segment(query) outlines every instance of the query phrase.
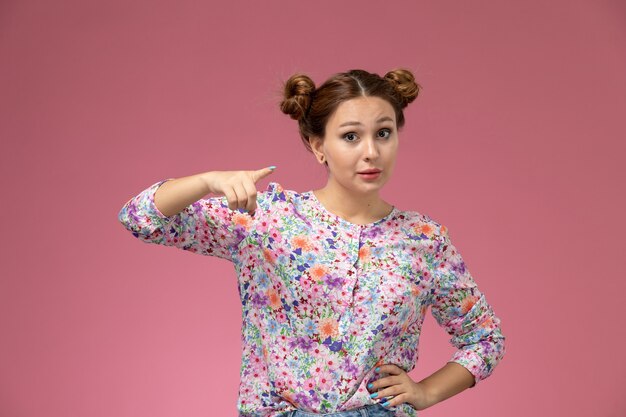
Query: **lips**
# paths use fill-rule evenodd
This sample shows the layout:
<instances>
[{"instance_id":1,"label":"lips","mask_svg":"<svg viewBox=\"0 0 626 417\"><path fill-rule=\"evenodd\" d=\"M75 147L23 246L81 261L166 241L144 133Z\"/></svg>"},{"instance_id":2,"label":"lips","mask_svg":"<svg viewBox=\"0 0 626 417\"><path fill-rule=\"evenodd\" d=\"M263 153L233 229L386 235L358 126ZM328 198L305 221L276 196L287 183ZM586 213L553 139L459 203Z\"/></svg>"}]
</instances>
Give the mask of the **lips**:
<instances>
[{"instance_id":1,"label":"lips","mask_svg":"<svg viewBox=\"0 0 626 417\"><path fill-rule=\"evenodd\" d=\"M360 174L370 174L382 172L381 171L380 169L369 169L364 171L358 172Z\"/></svg>"}]
</instances>

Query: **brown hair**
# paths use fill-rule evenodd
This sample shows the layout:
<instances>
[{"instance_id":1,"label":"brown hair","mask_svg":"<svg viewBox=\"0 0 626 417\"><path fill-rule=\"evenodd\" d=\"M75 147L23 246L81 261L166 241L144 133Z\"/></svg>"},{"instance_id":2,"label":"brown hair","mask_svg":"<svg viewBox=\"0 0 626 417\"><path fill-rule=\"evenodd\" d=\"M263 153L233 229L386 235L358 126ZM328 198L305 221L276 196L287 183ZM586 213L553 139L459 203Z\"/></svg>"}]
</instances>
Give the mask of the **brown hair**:
<instances>
[{"instance_id":1,"label":"brown hair","mask_svg":"<svg viewBox=\"0 0 626 417\"><path fill-rule=\"evenodd\" d=\"M376 96L388 101L395 111L398 130L404 125L403 109L416 98L422 87L416 83L412 72L406 69L396 69L389 72L382 78L377 74L358 69L334 75L316 89L313 81L305 74L294 74L284 83L284 96L280 106L283 113L298 121L300 134L306 148L312 152L309 140L311 136L324 137L327 121L341 102L363 96Z\"/></svg>"}]
</instances>

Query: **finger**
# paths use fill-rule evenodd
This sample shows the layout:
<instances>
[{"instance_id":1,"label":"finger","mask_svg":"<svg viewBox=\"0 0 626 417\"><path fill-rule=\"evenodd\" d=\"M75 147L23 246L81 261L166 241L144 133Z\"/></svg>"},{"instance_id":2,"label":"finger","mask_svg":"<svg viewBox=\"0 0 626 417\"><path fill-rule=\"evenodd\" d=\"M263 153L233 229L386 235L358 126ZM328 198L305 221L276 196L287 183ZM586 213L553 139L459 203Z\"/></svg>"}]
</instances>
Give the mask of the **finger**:
<instances>
[{"instance_id":1,"label":"finger","mask_svg":"<svg viewBox=\"0 0 626 417\"><path fill-rule=\"evenodd\" d=\"M252 176L253 180L254 183L258 182L260 179L264 178L270 174L275 170L270 167L267 167L253 172Z\"/></svg>"},{"instance_id":2,"label":"finger","mask_svg":"<svg viewBox=\"0 0 626 417\"><path fill-rule=\"evenodd\" d=\"M251 183L246 181L242 184L245 190L248 197L246 208L246 209L249 213L253 213L254 212L256 208L256 204L257 190L253 183Z\"/></svg>"},{"instance_id":3,"label":"finger","mask_svg":"<svg viewBox=\"0 0 626 417\"><path fill-rule=\"evenodd\" d=\"M223 187L223 192L226 198L228 204L228 208L233 211L236 207L237 195L233 188L234 187L228 186L227 187Z\"/></svg>"},{"instance_id":4,"label":"finger","mask_svg":"<svg viewBox=\"0 0 626 417\"><path fill-rule=\"evenodd\" d=\"M379 370L378 373L385 373L393 375L399 375L406 371L394 364L386 364L378 367Z\"/></svg>"},{"instance_id":5,"label":"finger","mask_svg":"<svg viewBox=\"0 0 626 417\"><path fill-rule=\"evenodd\" d=\"M374 389L381 389L402 383L398 376L386 376L388 377L383 377L373 382L373 385Z\"/></svg>"},{"instance_id":6,"label":"finger","mask_svg":"<svg viewBox=\"0 0 626 417\"><path fill-rule=\"evenodd\" d=\"M392 397L397 395L405 391L405 388L400 384L395 384L378 390L371 394L370 397L377 400L379 399L381 400L386 397Z\"/></svg>"},{"instance_id":7,"label":"finger","mask_svg":"<svg viewBox=\"0 0 626 417\"><path fill-rule=\"evenodd\" d=\"M387 408L391 407L407 402L408 398L407 394L402 393L402 394L397 395L392 398L388 398L385 400L381 400L380 403L383 406Z\"/></svg>"},{"instance_id":8,"label":"finger","mask_svg":"<svg viewBox=\"0 0 626 417\"><path fill-rule=\"evenodd\" d=\"M237 184L234 188L235 191L237 195L237 202L236 209L245 209L248 203L248 195L246 190L243 184Z\"/></svg>"}]
</instances>

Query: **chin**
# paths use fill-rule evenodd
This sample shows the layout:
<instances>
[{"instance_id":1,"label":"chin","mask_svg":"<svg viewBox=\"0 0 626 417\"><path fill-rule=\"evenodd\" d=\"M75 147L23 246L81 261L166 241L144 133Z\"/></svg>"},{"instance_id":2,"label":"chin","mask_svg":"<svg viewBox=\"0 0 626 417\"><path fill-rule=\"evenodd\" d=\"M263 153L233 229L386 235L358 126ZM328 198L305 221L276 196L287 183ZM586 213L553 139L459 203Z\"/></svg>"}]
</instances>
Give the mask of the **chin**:
<instances>
[{"instance_id":1,"label":"chin","mask_svg":"<svg viewBox=\"0 0 626 417\"><path fill-rule=\"evenodd\" d=\"M367 184L363 184L359 187L367 192L370 192L382 189L385 183L384 181L379 181L381 182L374 182Z\"/></svg>"}]
</instances>

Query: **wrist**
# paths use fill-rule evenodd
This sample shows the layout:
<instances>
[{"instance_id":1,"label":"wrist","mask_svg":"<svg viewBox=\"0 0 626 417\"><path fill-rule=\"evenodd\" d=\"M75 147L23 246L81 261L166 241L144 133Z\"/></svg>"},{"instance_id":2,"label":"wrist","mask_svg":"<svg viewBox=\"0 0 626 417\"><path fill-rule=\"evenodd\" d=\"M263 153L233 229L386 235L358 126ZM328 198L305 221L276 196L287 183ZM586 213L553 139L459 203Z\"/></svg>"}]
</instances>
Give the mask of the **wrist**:
<instances>
[{"instance_id":1,"label":"wrist","mask_svg":"<svg viewBox=\"0 0 626 417\"><path fill-rule=\"evenodd\" d=\"M208 171L210 172L206 172L199 175L199 178L205 186L206 194L213 193L214 195L215 191L215 185L214 187L215 176L214 171Z\"/></svg>"},{"instance_id":2,"label":"wrist","mask_svg":"<svg viewBox=\"0 0 626 417\"><path fill-rule=\"evenodd\" d=\"M441 401L441 400L437 392L432 385L427 383L428 382L421 381L416 383L417 386L422 395L421 407L418 409L424 409L432 406L436 404Z\"/></svg>"}]
</instances>

